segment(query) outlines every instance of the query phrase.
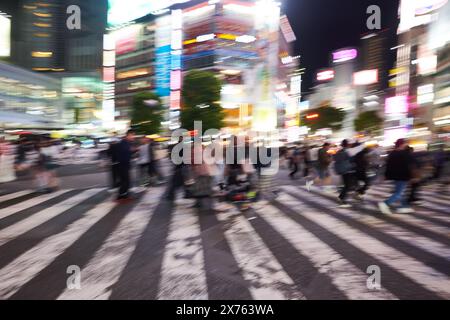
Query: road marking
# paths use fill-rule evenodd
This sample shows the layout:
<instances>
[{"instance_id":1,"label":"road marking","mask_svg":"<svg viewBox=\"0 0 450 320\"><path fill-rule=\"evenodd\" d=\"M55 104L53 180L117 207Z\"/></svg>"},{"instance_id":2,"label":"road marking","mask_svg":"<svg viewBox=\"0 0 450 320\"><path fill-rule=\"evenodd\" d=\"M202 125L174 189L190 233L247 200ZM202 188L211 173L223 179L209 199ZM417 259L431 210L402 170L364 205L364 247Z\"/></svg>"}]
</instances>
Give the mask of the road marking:
<instances>
[{"instance_id":1,"label":"road marking","mask_svg":"<svg viewBox=\"0 0 450 320\"><path fill-rule=\"evenodd\" d=\"M383 287L380 290L368 291L366 283L368 276L362 271L348 261L341 255L321 240L294 221L286 216L276 208L270 205L262 209L257 210L258 214L278 232L284 238L296 248L298 252L307 257L318 271L329 276L333 284L341 291L346 294L349 299L398 299ZM279 197L281 204L285 199L285 194L283 192Z\"/></svg>"},{"instance_id":2,"label":"road marking","mask_svg":"<svg viewBox=\"0 0 450 320\"><path fill-rule=\"evenodd\" d=\"M143 196L136 207L133 208L123 219L118 226L105 241L103 245L89 262L82 270L82 281L80 290L70 290L66 289L58 298L59 300L82 299L92 300L93 299L103 300L109 298L111 294L111 286L117 282L131 256L142 233L145 229L153 214L159 198L163 194L163 189L152 189Z\"/></svg>"},{"instance_id":3,"label":"road marking","mask_svg":"<svg viewBox=\"0 0 450 320\"><path fill-rule=\"evenodd\" d=\"M55 198L67 192L69 192L73 190L71 189L66 189L62 190L59 190L55 192L50 194L46 194L39 196L34 197L30 199L16 204L2 209L0 209L0 218L4 218L8 216L10 216L16 213L29 208L45 202L53 198Z\"/></svg>"},{"instance_id":4,"label":"road marking","mask_svg":"<svg viewBox=\"0 0 450 320\"><path fill-rule=\"evenodd\" d=\"M232 252L242 270L243 278L249 282L249 289L253 297L257 300L281 300L292 299L294 300L305 299L303 293L299 292L294 282L284 270L281 265L266 246L263 241L251 225L236 208L230 205L230 211L217 215L218 219L223 223L225 229L224 234L230 246Z\"/></svg>"},{"instance_id":5,"label":"road marking","mask_svg":"<svg viewBox=\"0 0 450 320\"><path fill-rule=\"evenodd\" d=\"M11 193L0 196L0 203L6 201L13 199L29 194L33 192L32 190L22 190L24 191L20 191L13 193Z\"/></svg>"},{"instance_id":6,"label":"road marking","mask_svg":"<svg viewBox=\"0 0 450 320\"><path fill-rule=\"evenodd\" d=\"M49 265L92 226L110 212L116 204L112 201L107 201L99 204L90 210L80 219L70 224L64 232L51 236L18 257L16 259L0 270L0 296L4 299L6 299L18 291L23 285L29 281L41 271Z\"/></svg>"},{"instance_id":7,"label":"road marking","mask_svg":"<svg viewBox=\"0 0 450 320\"><path fill-rule=\"evenodd\" d=\"M425 265L421 262L404 254L396 249L386 245L380 241L349 226L335 218L317 211L313 213L311 207L304 204L300 208L297 201L292 201L293 210L319 225L329 230L337 236L377 259L381 259L384 263L389 265L412 280L437 293L446 299L450 299L450 281L447 276ZM311 199L312 202L318 203L318 199ZM301 190L297 189L297 192Z\"/></svg>"},{"instance_id":8,"label":"road marking","mask_svg":"<svg viewBox=\"0 0 450 320\"><path fill-rule=\"evenodd\" d=\"M40 211L37 213L19 222L4 229L0 233L0 246L14 238L28 231L53 218L79 204L83 201L89 198L105 189L89 189L77 195L57 204Z\"/></svg>"},{"instance_id":9,"label":"road marking","mask_svg":"<svg viewBox=\"0 0 450 320\"><path fill-rule=\"evenodd\" d=\"M186 208L182 206L177 206L176 210L173 212L161 270L162 273L158 293L158 300L178 300L188 298L194 300L208 300L208 294L204 259L202 247L201 232L197 213L191 208Z\"/></svg>"}]
</instances>

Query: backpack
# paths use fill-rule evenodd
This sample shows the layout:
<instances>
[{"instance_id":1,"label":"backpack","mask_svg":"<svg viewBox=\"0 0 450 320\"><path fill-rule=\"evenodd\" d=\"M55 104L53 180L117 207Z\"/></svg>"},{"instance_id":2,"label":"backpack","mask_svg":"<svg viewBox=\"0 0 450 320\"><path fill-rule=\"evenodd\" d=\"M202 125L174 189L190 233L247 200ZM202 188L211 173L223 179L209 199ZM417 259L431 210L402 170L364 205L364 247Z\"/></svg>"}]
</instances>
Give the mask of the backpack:
<instances>
[{"instance_id":1,"label":"backpack","mask_svg":"<svg viewBox=\"0 0 450 320\"><path fill-rule=\"evenodd\" d=\"M334 167L335 171L338 175L342 175L347 173L351 171L353 167L350 157L345 151L346 150L341 150L334 155L335 162Z\"/></svg>"}]
</instances>

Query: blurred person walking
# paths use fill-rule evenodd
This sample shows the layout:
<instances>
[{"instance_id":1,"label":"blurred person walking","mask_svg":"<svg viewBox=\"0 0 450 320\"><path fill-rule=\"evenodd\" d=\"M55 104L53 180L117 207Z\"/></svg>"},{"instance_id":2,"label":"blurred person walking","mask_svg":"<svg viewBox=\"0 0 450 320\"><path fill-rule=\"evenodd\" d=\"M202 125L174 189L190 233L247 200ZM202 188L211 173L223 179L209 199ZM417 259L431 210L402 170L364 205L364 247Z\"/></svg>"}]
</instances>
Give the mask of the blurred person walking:
<instances>
[{"instance_id":1,"label":"blurred person walking","mask_svg":"<svg viewBox=\"0 0 450 320\"><path fill-rule=\"evenodd\" d=\"M59 185L59 181L56 174L56 169L58 166L55 162L55 158L57 157L56 150L53 145L51 141L43 141L39 144L38 151L38 158L36 168L36 172L35 179L36 177L37 187L39 192L48 193L54 192L58 189Z\"/></svg>"},{"instance_id":2,"label":"blurred person walking","mask_svg":"<svg viewBox=\"0 0 450 320\"><path fill-rule=\"evenodd\" d=\"M120 179L119 184L119 190L117 200L121 201L126 200L133 200L129 193L130 185L130 177L131 163L133 152L133 148L132 144L135 138L135 132L133 129L129 129L126 134L126 135L121 141L118 146L118 170Z\"/></svg>"},{"instance_id":3,"label":"blurred person walking","mask_svg":"<svg viewBox=\"0 0 450 320\"><path fill-rule=\"evenodd\" d=\"M295 179L295 176L298 171L302 161L302 154L301 150L299 146L296 146L292 153L291 160L292 166L292 170L289 176L291 179Z\"/></svg>"},{"instance_id":4,"label":"blurred person walking","mask_svg":"<svg viewBox=\"0 0 450 320\"><path fill-rule=\"evenodd\" d=\"M409 188L409 192L407 197L407 201L410 205L412 204L416 204L421 200L418 196L419 190L425 181L423 178L423 172L424 166L422 161L417 153L416 154L411 146L406 149L410 152L412 158L411 161L411 179Z\"/></svg>"},{"instance_id":5,"label":"blurred person walking","mask_svg":"<svg viewBox=\"0 0 450 320\"><path fill-rule=\"evenodd\" d=\"M386 163L386 169L385 176L387 180L392 180L394 184L394 190L391 196L387 200L378 203L380 211L385 214L392 214L393 205L397 202L401 202L401 207L396 211L399 213L410 213L415 212L410 208L404 193L407 186L412 177L411 171L413 164L413 159L411 152L405 139L399 139L395 144L395 149L389 153Z\"/></svg>"},{"instance_id":6,"label":"blurred person walking","mask_svg":"<svg viewBox=\"0 0 450 320\"><path fill-rule=\"evenodd\" d=\"M138 157L137 162L139 169L139 184L142 186L146 186L150 184L149 177L150 177L149 172L150 174L149 164L150 166L150 156L151 152L149 140L145 137L140 138L140 145L138 148Z\"/></svg>"},{"instance_id":7,"label":"blurred person walking","mask_svg":"<svg viewBox=\"0 0 450 320\"><path fill-rule=\"evenodd\" d=\"M110 190L113 190L119 187L120 183L119 168L119 143L118 138L114 137L109 145L109 147L107 151L107 154L110 160L110 168L111 178Z\"/></svg>"},{"instance_id":8,"label":"blurred person walking","mask_svg":"<svg viewBox=\"0 0 450 320\"><path fill-rule=\"evenodd\" d=\"M355 181L357 185L356 188L355 199L362 200L363 195L365 194L368 189L370 185L370 180L368 176L369 162L369 157L370 149L366 147L354 156L353 160L355 164ZM361 187L358 183L362 182Z\"/></svg>"},{"instance_id":9,"label":"blurred person walking","mask_svg":"<svg viewBox=\"0 0 450 320\"><path fill-rule=\"evenodd\" d=\"M331 175L330 174L329 167L332 162L332 158L330 154L328 152L331 146L327 141L326 143L324 143L323 147L318 150L318 160L317 164L318 178L317 183L321 186L325 185L330 184L330 179Z\"/></svg>"},{"instance_id":10,"label":"blurred person walking","mask_svg":"<svg viewBox=\"0 0 450 320\"><path fill-rule=\"evenodd\" d=\"M335 158L335 163L334 167L336 174L340 175L342 179L343 186L339 195L340 207L346 208L351 206L347 201L348 192L355 190L356 180L356 166L353 161L353 157L361 151L366 146L362 145L350 145L349 140L343 140L341 144L341 149L336 153Z\"/></svg>"},{"instance_id":11,"label":"blurred person walking","mask_svg":"<svg viewBox=\"0 0 450 320\"><path fill-rule=\"evenodd\" d=\"M173 202L175 201L176 191L180 188L184 188L184 184L185 180L184 177L186 173L187 168L184 162L184 152L183 147L180 146L180 151L178 155L174 155L175 146L172 146L170 153L170 159L172 159L180 157L182 161L179 163L174 165L173 173L170 179L167 195L167 200ZM184 139L180 135L179 140L177 145L184 144ZM185 196L186 198L186 191Z\"/></svg>"}]
</instances>

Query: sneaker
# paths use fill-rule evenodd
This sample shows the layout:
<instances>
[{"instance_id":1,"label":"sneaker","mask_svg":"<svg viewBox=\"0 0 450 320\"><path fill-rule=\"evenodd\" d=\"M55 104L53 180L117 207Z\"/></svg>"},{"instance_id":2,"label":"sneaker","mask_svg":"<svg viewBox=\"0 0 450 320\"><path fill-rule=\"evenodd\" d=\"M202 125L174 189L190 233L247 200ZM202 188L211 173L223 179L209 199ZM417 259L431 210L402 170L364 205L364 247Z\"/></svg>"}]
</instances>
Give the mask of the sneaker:
<instances>
[{"instance_id":1,"label":"sneaker","mask_svg":"<svg viewBox=\"0 0 450 320\"><path fill-rule=\"evenodd\" d=\"M307 181L306 183L306 187L309 192L311 188L311 187L314 183L314 182L312 179L311 181Z\"/></svg>"},{"instance_id":2,"label":"sneaker","mask_svg":"<svg viewBox=\"0 0 450 320\"><path fill-rule=\"evenodd\" d=\"M350 204L345 201L341 200L339 200L339 204L338 207L341 208L350 208L351 206Z\"/></svg>"},{"instance_id":3,"label":"sneaker","mask_svg":"<svg viewBox=\"0 0 450 320\"><path fill-rule=\"evenodd\" d=\"M403 208L396 209L398 210L396 212L400 214L405 214L412 213L416 212L411 208L407 207L403 207Z\"/></svg>"},{"instance_id":4,"label":"sneaker","mask_svg":"<svg viewBox=\"0 0 450 320\"><path fill-rule=\"evenodd\" d=\"M380 202L379 201L378 206L380 210L383 214L392 214L391 208L384 202Z\"/></svg>"}]
</instances>

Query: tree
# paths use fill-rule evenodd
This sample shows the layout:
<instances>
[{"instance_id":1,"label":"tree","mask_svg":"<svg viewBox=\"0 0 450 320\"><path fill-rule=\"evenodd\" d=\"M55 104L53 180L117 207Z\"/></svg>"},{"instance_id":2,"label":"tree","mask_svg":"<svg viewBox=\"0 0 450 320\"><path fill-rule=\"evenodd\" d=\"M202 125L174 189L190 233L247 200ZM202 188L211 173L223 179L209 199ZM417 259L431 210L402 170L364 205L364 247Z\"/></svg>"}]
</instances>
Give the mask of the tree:
<instances>
[{"instance_id":1,"label":"tree","mask_svg":"<svg viewBox=\"0 0 450 320\"><path fill-rule=\"evenodd\" d=\"M133 104L131 118L131 124L138 134L152 134L159 133L161 128L161 123L164 119L162 113L163 109L159 98L156 94L149 92L144 92L136 94L133 98Z\"/></svg>"},{"instance_id":2,"label":"tree","mask_svg":"<svg viewBox=\"0 0 450 320\"><path fill-rule=\"evenodd\" d=\"M360 132L365 131L370 133L381 129L383 121L383 120L378 114L376 111L367 111L359 114L357 118L354 121L355 130Z\"/></svg>"},{"instance_id":3,"label":"tree","mask_svg":"<svg viewBox=\"0 0 450 320\"><path fill-rule=\"evenodd\" d=\"M312 131L316 131L319 129L328 128L334 131L341 129L343 121L345 117L345 113L343 110L339 109L329 106L324 106L314 109L310 110L306 113L302 115L302 123L306 126L310 127Z\"/></svg>"},{"instance_id":4,"label":"tree","mask_svg":"<svg viewBox=\"0 0 450 320\"><path fill-rule=\"evenodd\" d=\"M222 107L219 105L221 88L221 84L218 78L211 72L205 71L193 70L188 72L184 78L182 94L183 102L180 118L182 128L189 130L194 130L194 121L201 121L203 132L209 129L221 129L224 125L223 123L224 115Z\"/></svg>"}]
</instances>

